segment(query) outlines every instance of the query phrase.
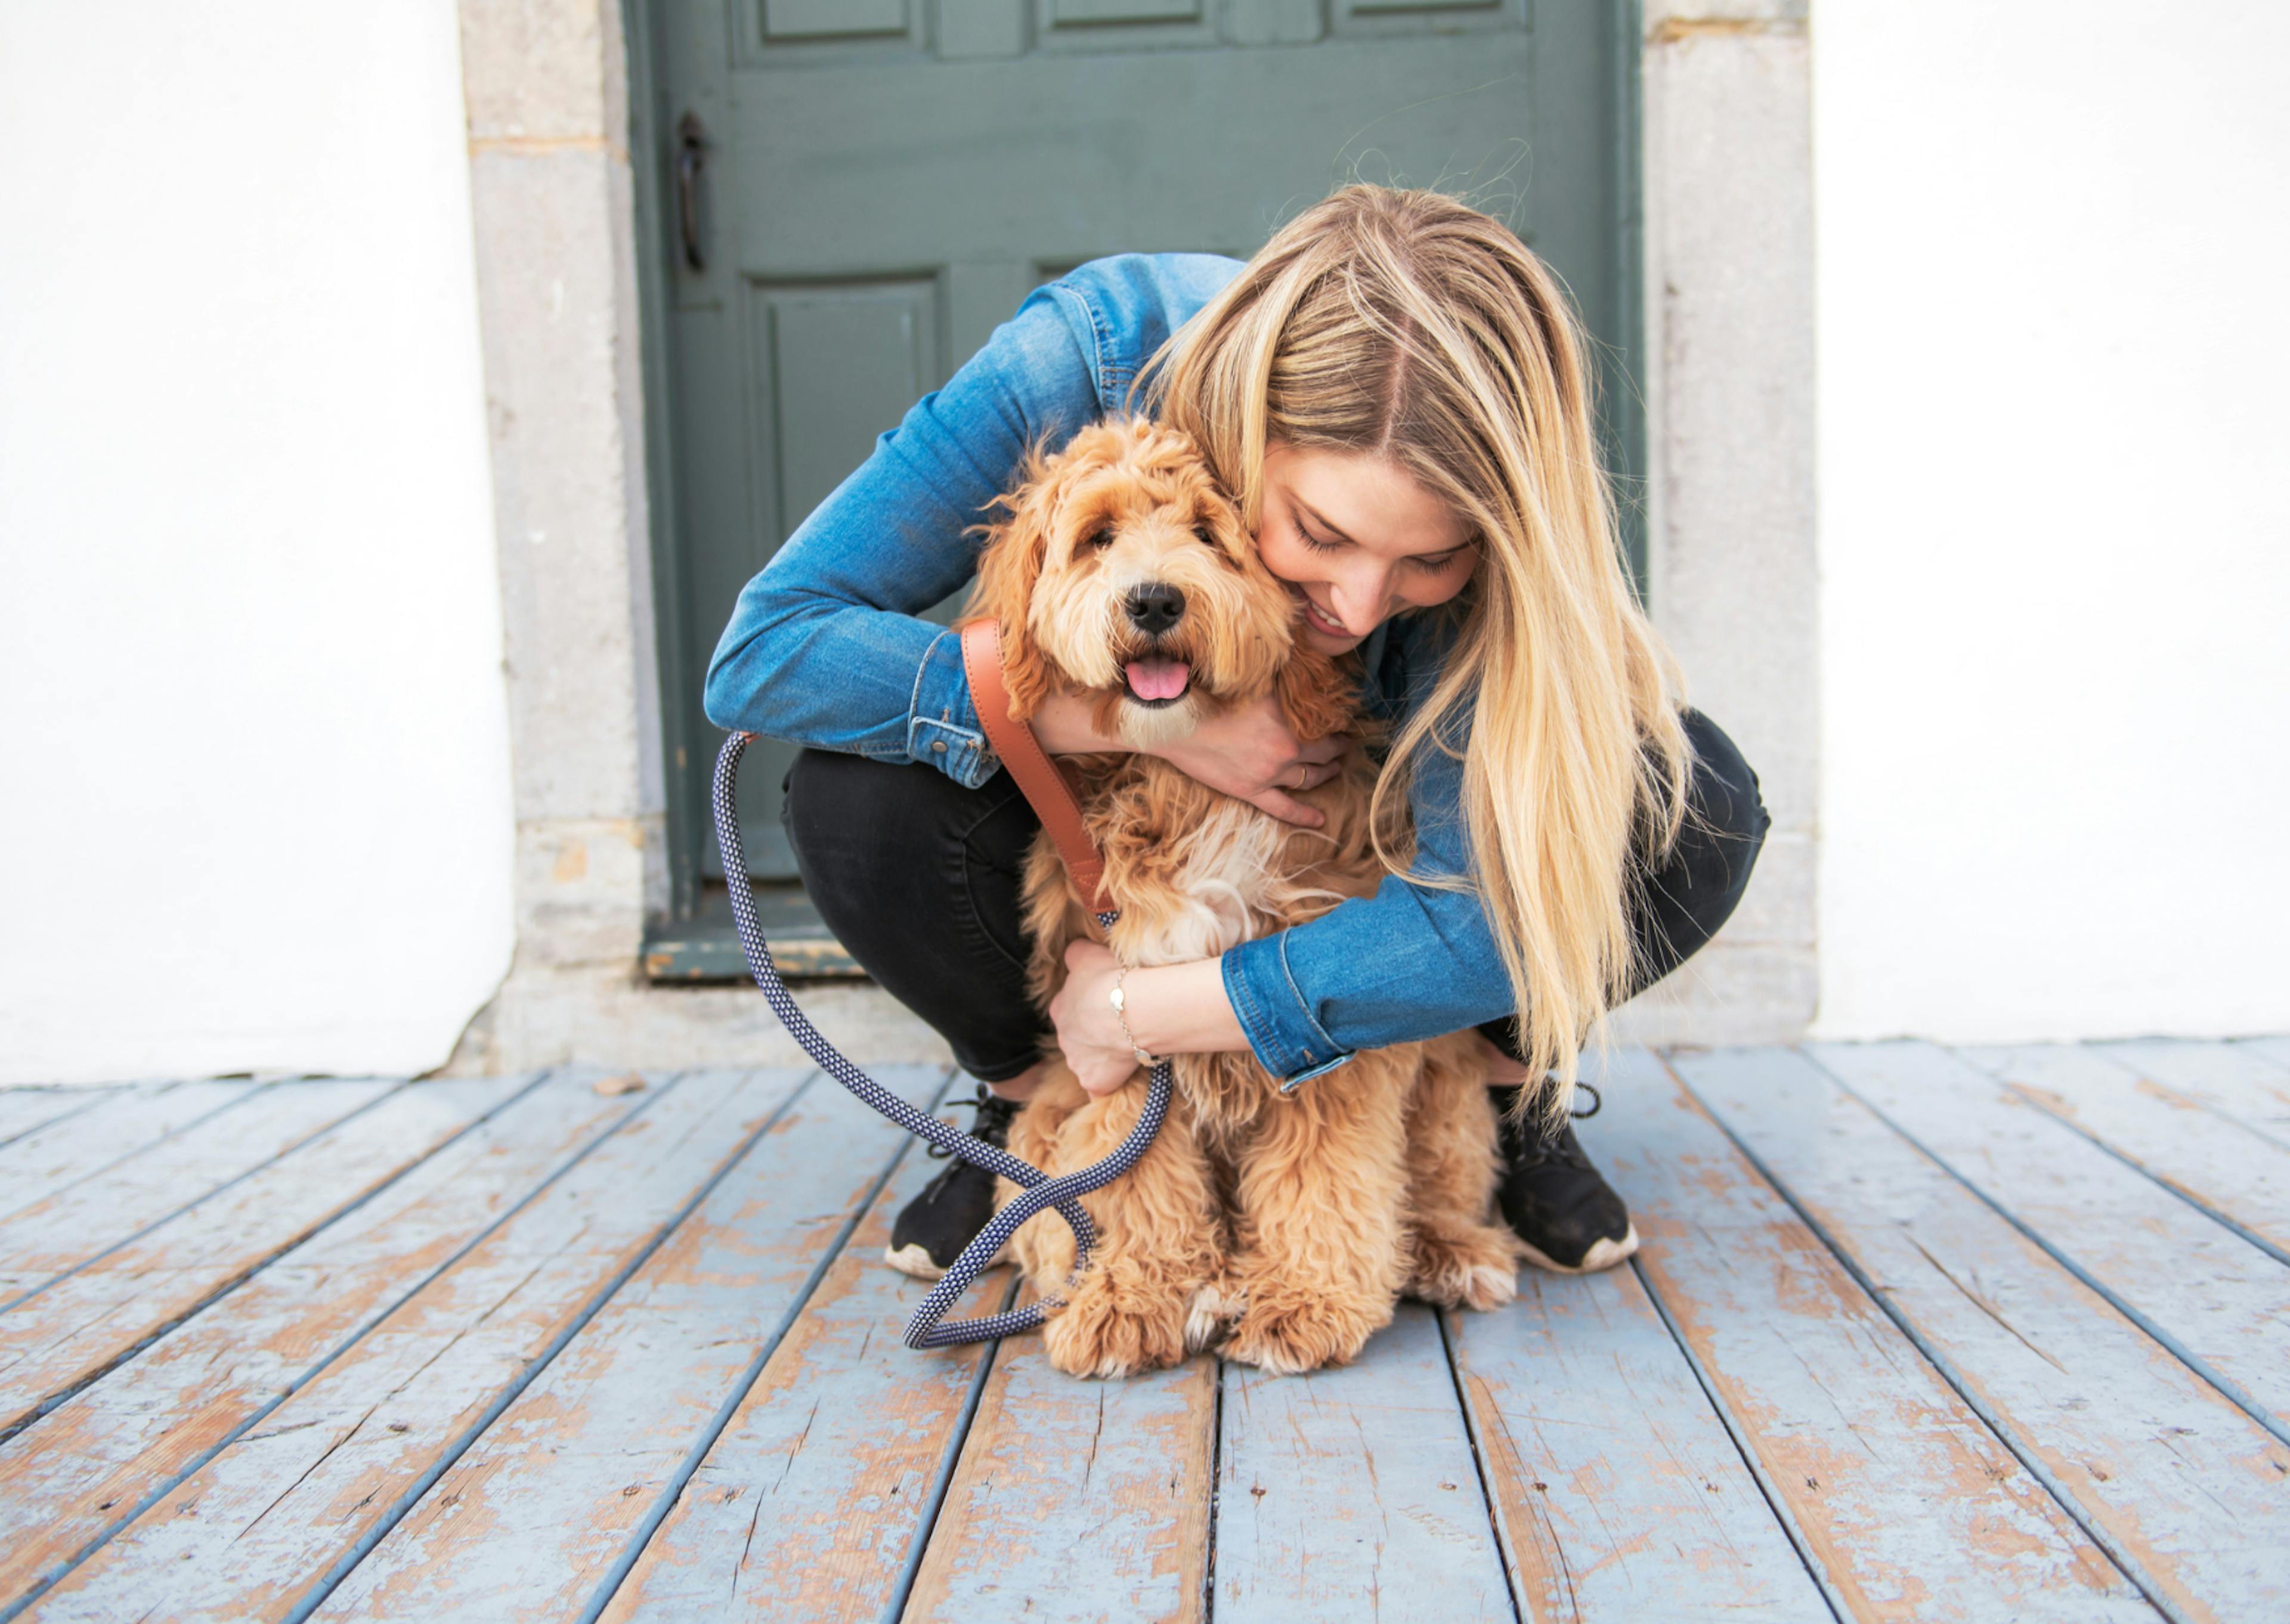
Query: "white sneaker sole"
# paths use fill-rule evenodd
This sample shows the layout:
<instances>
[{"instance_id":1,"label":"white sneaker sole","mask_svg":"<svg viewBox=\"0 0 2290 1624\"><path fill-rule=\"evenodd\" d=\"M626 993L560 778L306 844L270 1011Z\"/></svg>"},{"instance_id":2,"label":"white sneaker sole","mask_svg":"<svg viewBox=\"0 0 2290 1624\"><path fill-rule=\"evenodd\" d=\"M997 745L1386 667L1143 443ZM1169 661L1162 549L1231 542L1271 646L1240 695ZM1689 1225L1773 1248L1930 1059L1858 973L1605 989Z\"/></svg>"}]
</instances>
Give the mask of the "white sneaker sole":
<instances>
[{"instance_id":1,"label":"white sneaker sole","mask_svg":"<svg viewBox=\"0 0 2290 1624\"><path fill-rule=\"evenodd\" d=\"M917 1242L900 1248L886 1247L883 1260L889 1268L920 1280L933 1281L942 1278L947 1271L933 1260L925 1248ZM998 1266L1011 1261L1010 1249L1006 1242L989 1261L988 1268Z\"/></svg>"},{"instance_id":2,"label":"white sneaker sole","mask_svg":"<svg viewBox=\"0 0 2290 1624\"><path fill-rule=\"evenodd\" d=\"M926 1281L934 1281L943 1276L945 1270L934 1262L925 1248L917 1242L900 1248L885 1247L884 1261L892 1268L915 1278Z\"/></svg>"},{"instance_id":3,"label":"white sneaker sole","mask_svg":"<svg viewBox=\"0 0 2290 1624\"><path fill-rule=\"evenodd\" d=\"M1527 1261L1542 1269L1562 1275L1584 1275L1611 1268L1629 1259L1639 1248L1639 1239L1633 1222L1620 1240L1605 1237L1596 1241L1579 1263L1570 1266L1557 1261L1529 1243L1522 1240L1518 1243Z\"/></svg>"}]
</instances>

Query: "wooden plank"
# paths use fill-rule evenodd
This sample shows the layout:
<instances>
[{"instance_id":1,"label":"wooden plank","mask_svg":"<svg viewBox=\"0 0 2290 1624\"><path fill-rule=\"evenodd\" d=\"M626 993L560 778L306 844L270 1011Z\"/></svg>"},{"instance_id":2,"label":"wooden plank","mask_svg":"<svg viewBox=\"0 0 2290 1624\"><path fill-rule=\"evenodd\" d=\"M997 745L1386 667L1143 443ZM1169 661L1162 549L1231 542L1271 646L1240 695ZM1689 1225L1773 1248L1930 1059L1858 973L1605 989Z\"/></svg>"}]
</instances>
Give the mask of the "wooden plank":
<instances>
[{"instance_id":1,"label":"wooden plank","mask_svg":"<svg viewBox=\"0 0 2290 1624\"><path fill-rule=\"evenodd\" d=\"M1224 1377L1213 1614L1220 1624L1290 1624L1294 1620L1354 1617L1431 1621L1510 1619L1514 1607L1435 1311L1407 1302L1351 1366L1286 1379L1230 1364Z\"/></svg>"},{"instance_id":2,"label":"wooden plank","mask_svg":"<svg viewBox=\"0 0 2290 1624\"><path fill-rule=\"evenodd\" d=\"M676 1488L679 1469L745 1386L761 1349L776 1341L896 1157L915 1141L843 1088L823 1084L798 1100L521 1396L327 1599L316 1618L557 1620L576 1617L627 1549L630 1537ZM877 1072L884 1085L926 1109L947 1083L945 1068L911 1065Z\"/></svg>"},{"instance_id":3,"label":"wooden plank","mask_svg":"<svg viewBox=\"0 0 2290 1624\"><path fill-rule=\"evenodd\" d=\"M2290 1616L2290 1452L1799 1054L1768 1050L1678 1058L1674 1063L1687 1083L1911 1328L1920 1345L2057 1493L2070 1497L2113 1558L2178 1620Z\"/></svg>"},{"instance_id":4,"label":"wooden plank","mask_svg":"<svg viewBox=\"0 0 2290 1624\"><path fill-rule=\"evenodd\" d=\"M2038 1482L2020 1464L1651 1055L1621 1051L1599 1084L1606 1101L1597 1143L1609 1177L1631 1206L1643 1241L1640 1272L1710 1384L1841 1613L1860 1620L2153 1620L2153 1612Z\"/></svg>"},{"instance_id":5,"label":"wooden plank","mask_svg":"<svg viewBox=\"0 0 2290 1624\"><path fill-rule=\"evenodd\" d=\"M1081 1380L1051 1369L1037 1335L1005 1340L997 1354L902 1615L906 1624L1005 1624L1013 1618L1052 1624L1124 1624L1141 1618L1185 1624L1204 1613L1217 1410L1218 1363L1205 1354L1177 1367L1116 1381Z\"/></svg>"},{"instance_id":6,"label":"wooden plank","mask_svg":"<svg viewBox=\"0 0 2290 1624\"><path fill-rule=\"evenodd\" d=\"M1764 1620L1828 1624L1833 1615L1635 1272L1623 1268L1581 1278L1522 1270L1520 1298L1498 1313L1447 1315L1451 1343L1525 1618L1532 1620Z\"/></svg>"},{"instance_id":7,"label":"wooden plank","mask_svg":"<svg viewBox=\"0 0 2290 1624\"><path fill-rule=\"evenodd\" d=\"M532 1202L394 1311L351 1350L117 1534L42 1598L40 1619L269 1619L285 1617L305 1596L356 1557L574 1333L693 1199L813 1073L705 1074L678 1081Z\"/></svg>"},{"instance_id":8,"label":"wooden plank","mask_svg":"<svg viewBox=\"0 0 2290 1624\"><path fill-rule=\"evenodd\" d=\"M916 1352L903 1347L900 1332L927 1288L882 1263L894 1216L945 1164L910 1150L750 1388L602 1616L606 1624L698 1618L882 1619L897 1597L944 1471L950 1463L989 1344ZM951 1316L964 1318L992 1311L1007 1290L1008 1270L989 1270Z\"/></svg>"},{"instance_id":9,"label":"wooden plank","mask_svg":"<svg viewBox=\"0 0 2290 1624\"><path fill-rule=\"evenodd\" d=\"M2091 1048L2146 1076L2263 1133L2278 1143L2290 1144L2290 1076L2264 1053L2262 1044L2150 1040L2090 1044Z\"/></svg>"},{"instance_id":10,"label":"wooden plank","mask_svg":"<svg viewBox=\"0 0 2290 1624\"><path fill-rule=\"evenodd\" d=\"M92 1088L73 1088L18 1085L0 1089L0 1149L59 1119L95 1108L121 1091L118 1085ZM4 1181L0 1181L0 1190L5 1190Z\"/></svg>"},{"instance_id":11,"label":"wooden plank","mask_svg":"<svg viewBox=\"0 0 2290 1624\"><path fill-rule=\"evenodd\" d=\"M137 1347L310 1234L497 1106L523 1084L516 1079L483 1078L408 1086L255 1171L248 1177L58 1281L0 1319L0 1436L26 1423L46 1401L96 1376Z\"/></svg>"},{"instance_id":12,"label":"wooden plank","mask_svg":"<svg viewBox=\"0 0 2290 1624\"><path fill-rule=\"evenodd\" d=\"M136 1155L180 1133L206 1116L231 1108L262 1091L247 1080L162 1084L110 1092L92 1103L93 1108L68 1115L0 1149L0 1245L6 1244L8 1221L18 1212L98 1172L123 1164Z\"/></svg>"},{"instance_id":13,"label":"wooden plank","mask_svg":"<svg viewBox=\"0 0 2290 1624\"><path fill-rule=\"evenodd\" d=\"M2110 1053L2078 1044L1958 1050L1958 1054L2030 1102L2074 1125L2123 1159L2273 1248L2278 1259L2290 1262L2290 1148L2150 1076Z\"/></svg>"},{"instance_id":14,"label":"wooden plank","mask_svg":"<svg viewBox=\"0 0 2290 1624\"><path fill-rule=\"evenodd\" d=\"M1812 1046L1814 1060L2026 1228L2158 1340L2201 1364L2209 1377L2290 1438L2290 1268L1949 1052L1928 1044Z\"/></svg>"},{"instance_id":15,"label":"wooden plank","mask_svg":"<svg viewBox=\"0 0 2290 1624\"><path fill-rule=\"evenodd\" d=\"M274 1085L230 1109L205 1116L174 1135L113 1166L42 1198L13 1215L0 1234L0 1312L6 1312L65 1273L224 1188L404 1084L387 1080L308 1082Z\"/></svg>"},{"instance_id":16,"label":"wooden plank","mask_svg":"<svg viewBox=\"0 0 2290 1624\"><path fill-rule=\"evenodd\" d=\"M2286 1073L2290 1073L2290 1036L2270 1036L2233 1040L2230 1046L2239 1052L2254 1055Z\"/></svg>"},{"instance_id":17,"label":"wooden plank","mask_svg":"<svg viewBox=\"0 0 2290 1624\"><path fill-rule=\"evenodd\" d=\"M647 1101L644 1097L599 1098L587 1076L569 1075L540 1085L434 1156L353 1213L325 1228L249 1280L223 1304L196 1317L53 1411L0 1449L0 1607L18 1599L112 1527L132 1518L146 1498L172 1489L190 1468L306 1383L388 1311L583 1148Z\"/></svg>"}]
</instances>

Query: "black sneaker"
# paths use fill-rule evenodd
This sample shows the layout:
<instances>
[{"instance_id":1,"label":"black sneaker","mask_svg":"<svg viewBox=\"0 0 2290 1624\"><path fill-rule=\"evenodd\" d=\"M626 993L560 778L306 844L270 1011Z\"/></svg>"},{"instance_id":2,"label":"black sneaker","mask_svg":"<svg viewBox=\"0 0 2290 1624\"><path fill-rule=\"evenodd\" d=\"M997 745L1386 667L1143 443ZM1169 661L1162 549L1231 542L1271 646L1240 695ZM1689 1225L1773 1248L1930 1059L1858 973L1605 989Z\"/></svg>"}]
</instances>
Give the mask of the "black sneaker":
<instances>
[{"instance_id":1,"label":"black sneaker","mask_svg":"<svg viewBox=\"0 0 2290 1624\"><path fill-rule=\"evenodd\" d=\"M919 1279L934 1280L943 1276L966 1245L984 1229L994 1211L995 1175L932 1145L925 1153L932 1157L949 1160L949 1164L898 1213L884 1259L890 1267ZM1006 1147L1008 1129L1020 1103L1000 1099L981 1084L974 1101L954 1101L975 1106L974 1136L998 1148Z\"/></svg>"},{"instance_id":2,"label":"black sneaker","mask_svg":"<svg viewBox=\"0 0 2290 1624\"><path fill-rule=\"evenodd\" d=\"M1536 1119L1517 1122L1503 1117L1499 1138L1506 1167L1497 1190L1501 1213L1524 1243L1528 1260L1546 1269L1565 1274L1585 1274L1614 1267L1634 1254L1640 1243L1625 1205L1583 1152L1570 1121L1550 1135ZM1493 1090L1499 1113L1508 1102L1510 1089ZM1583 1085L1595 1102L1584 1117L1597 1114L1597 1092Z\"/></svg>"}]
</instances>

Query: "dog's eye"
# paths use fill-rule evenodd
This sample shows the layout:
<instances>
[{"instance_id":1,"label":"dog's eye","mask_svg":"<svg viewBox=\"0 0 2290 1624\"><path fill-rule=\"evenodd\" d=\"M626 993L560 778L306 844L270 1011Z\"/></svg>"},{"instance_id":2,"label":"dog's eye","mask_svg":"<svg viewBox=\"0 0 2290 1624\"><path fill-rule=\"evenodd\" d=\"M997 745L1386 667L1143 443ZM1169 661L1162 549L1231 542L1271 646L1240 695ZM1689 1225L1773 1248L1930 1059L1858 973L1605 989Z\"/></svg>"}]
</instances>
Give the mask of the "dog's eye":
<instances>
[{"instance_id":1,"label":"dog's eye","mask_svg":"<svg viewBox=\"0 0 2290 1624\"><path fill-rule=\"evenodd\" d=\"M1099 530L1089 538L1089 545L1097 551L1103 551L1110 546L1115 539L1113 532L1109 528Z\"/></svg>"},{"instance_id":2,"label":"dog's eye","mask_svg":"<svg viewBox=\"0 0 2290 1624\"><path fill-rule=\"evenodd\" d=\"M1218 544L1215 538L1206 526L1196 526L1194 532L1196 538L1204 545L1214 548Z\"/></svg>"}]
</instances>

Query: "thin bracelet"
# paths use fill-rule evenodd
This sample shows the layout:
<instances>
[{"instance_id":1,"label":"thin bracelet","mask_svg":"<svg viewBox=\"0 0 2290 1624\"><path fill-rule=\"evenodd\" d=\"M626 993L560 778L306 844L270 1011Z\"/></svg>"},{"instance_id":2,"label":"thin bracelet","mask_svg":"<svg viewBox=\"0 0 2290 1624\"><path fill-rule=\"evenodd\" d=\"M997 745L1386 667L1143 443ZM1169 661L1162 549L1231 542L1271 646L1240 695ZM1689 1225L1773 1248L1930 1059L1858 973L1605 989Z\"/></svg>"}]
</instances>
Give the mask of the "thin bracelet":
<instances>
[{"instance_id":1,"label":"thin bracelet","mask_svg":"<svg viewBox=\"0 0 2290 1624\"><path fill-rule=\"evenodd\" d=\"M1124 964L1117 969L1115 983L1109 993L1109 1000L1125 1039L1129 1044L1133 1057L1141 1066L1149 1068L1161 1064L1160 1060L1145 1050L1137 1041L1127 1022L1125 1012L1126 1001L1124 983L1130 966Z\"/></svg>"}]
</instances>

